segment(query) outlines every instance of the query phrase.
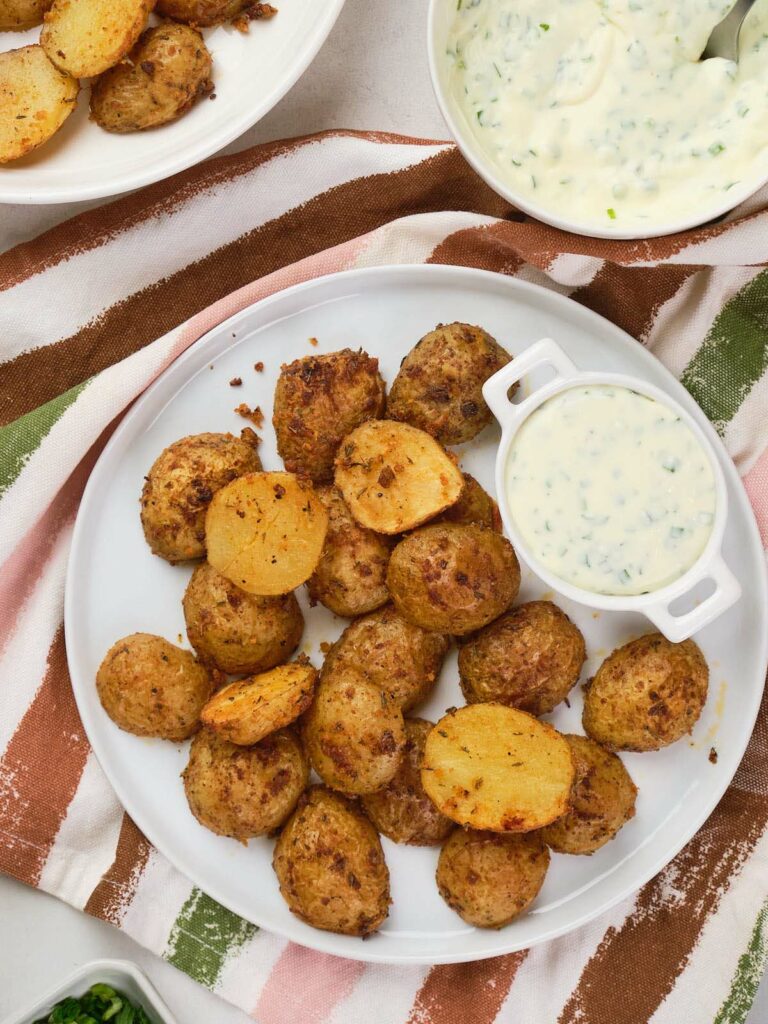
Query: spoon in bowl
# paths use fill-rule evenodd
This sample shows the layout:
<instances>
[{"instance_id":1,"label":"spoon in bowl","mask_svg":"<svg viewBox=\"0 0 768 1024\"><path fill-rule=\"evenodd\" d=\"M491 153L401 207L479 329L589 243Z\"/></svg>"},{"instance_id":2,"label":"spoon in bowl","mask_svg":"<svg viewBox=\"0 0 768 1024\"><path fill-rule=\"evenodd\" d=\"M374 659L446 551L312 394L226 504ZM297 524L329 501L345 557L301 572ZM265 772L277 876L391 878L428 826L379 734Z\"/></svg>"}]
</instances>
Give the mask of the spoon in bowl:
<instances>
[{"instance_id":1,"label":"spoon in bowl","mask_svg":"<svg viewBox=\"0 0 768 1024\"><path fill-rule=\"evenodd\" d=\"M725 17L713 28L700 59L704 60L713 57L718 57L734 61L738 61L739 36L744 19L756 0L737 0Z\"/></svg>"}]
</instances>

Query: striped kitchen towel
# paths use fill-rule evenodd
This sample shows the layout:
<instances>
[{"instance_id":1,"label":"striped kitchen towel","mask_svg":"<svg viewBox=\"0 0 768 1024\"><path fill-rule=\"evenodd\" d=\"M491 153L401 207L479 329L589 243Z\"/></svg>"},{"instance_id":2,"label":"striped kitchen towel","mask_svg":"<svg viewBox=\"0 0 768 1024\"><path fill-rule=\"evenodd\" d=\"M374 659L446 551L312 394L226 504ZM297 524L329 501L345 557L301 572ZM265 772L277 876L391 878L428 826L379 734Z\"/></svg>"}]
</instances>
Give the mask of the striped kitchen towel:
<instances>
[{"instance_id":1,"label":"striped kitchen towel","mask_svg":"<svg viewBox=\"0 0 768 1024\"><path fill-rule=\"evenodd\" d=\"M452 145L377 134L335 132L265 146L210 162L168 181L74 218L0 256L0 810L0 870L110 922L265 1024L518 1024L666 1024L743 1021L768 955L768 713L766 707L734 783L702 830L661 874L632 897L572 935L521 953L469 965L394 967L366 965L312 952L254 928L197 890L148 844L119 806L83 734L69 686L62 628L64 572L74 517L88 472L122 412L173 359L212 326L253 301L299 281L336 270L387 263L445 262L487 268L550 287L604 314L649 347L685 384L715 424L739 468L768 541L768 192L718 226L650 242L597 241L568 235L520 216L478 181Z\"/></svg>"}]
</instances>

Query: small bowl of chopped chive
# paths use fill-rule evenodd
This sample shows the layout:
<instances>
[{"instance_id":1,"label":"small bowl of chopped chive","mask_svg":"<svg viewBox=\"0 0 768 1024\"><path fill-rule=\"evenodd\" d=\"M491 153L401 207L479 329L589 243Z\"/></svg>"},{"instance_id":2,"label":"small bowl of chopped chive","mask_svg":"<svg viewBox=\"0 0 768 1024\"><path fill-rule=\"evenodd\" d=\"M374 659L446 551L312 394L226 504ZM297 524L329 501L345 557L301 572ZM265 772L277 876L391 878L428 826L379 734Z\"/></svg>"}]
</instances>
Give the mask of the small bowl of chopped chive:
<instances>
[{"instance_id":1,"label":"small bowl of chopped chive","mask_svg":"<svg viewBox=\"0 0 768 1024\"><path fill-rule=\"evenodd\" d=\"M144 973L135 965L128 961L104 959L92 962L81 967L41 1000L21 1013L4 1020L2 1024L126 1024L177 1024L176 1019Z\"/></svg>"}]
</instances>

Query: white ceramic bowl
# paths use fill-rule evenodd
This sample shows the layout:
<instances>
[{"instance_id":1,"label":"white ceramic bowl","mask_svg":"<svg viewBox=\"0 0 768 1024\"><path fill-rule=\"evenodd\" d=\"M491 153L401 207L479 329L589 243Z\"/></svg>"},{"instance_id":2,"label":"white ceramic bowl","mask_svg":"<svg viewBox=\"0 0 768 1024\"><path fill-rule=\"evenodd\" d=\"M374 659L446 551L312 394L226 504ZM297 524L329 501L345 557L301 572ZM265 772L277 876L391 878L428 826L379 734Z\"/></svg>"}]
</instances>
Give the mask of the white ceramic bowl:
<instances>
[{"instance_id":1,"label":"white ceramic bowl","mask_svg":"<svg viewBox=\"0 0 768 1024\"><path fill-rule=\"evenodd\" d=\"M643 613L671 642L680 642L702 629L735 603L741 595L741 586L723 559L721 552L727 517L727 492L723 474L709 440L687 411L664 392L641 379L622 374L580 371L560 347L549 338L533 344L487 381L483 388L484 398L501 426L502 434L496 458L495 473L496 495L504 525L517 552L534 572L555 591L578 603L602 610ZM509 453L518 431L529 416L553 396L578 385L600 385L604 384L628 388L647 396L672 409L682 418L697 439L707 457L715 480L716 500L714 524L705 549L689 570L670 584L649 593L634 595L608 595L582 589L555 575L535 556L517 526L507 501L506 472ZM519 402L512 402L507 395L511 386L543 365L555 370L555 376ZM705 598L678 615L669 607L704 584L709 579L715 587Z\"/></svg>"},{"instance_id":2,"label":"white ceramic bowl","mask_svg":"<svg viewBox=\"0 0 768 1024\"><path fill-rule=\"evenodd\" d=\"M448 36L456 13L456 0L429 0L427 38L429 68L436 98L446 124L465 158L477 173L491 188L515 207L535 218L562 230L597 238L628 239L649 238L681 232L719 218L737 206L768 182L768 176L756 177L730 189L725 200L702 208L699 215L624 230L617 224L613 226L566 219L533 202L527 197L518 193L502 180L494 163L480 145L463 114L452 98L449 86L449 64L444 58Z\"/></svg>"}]
</instances>

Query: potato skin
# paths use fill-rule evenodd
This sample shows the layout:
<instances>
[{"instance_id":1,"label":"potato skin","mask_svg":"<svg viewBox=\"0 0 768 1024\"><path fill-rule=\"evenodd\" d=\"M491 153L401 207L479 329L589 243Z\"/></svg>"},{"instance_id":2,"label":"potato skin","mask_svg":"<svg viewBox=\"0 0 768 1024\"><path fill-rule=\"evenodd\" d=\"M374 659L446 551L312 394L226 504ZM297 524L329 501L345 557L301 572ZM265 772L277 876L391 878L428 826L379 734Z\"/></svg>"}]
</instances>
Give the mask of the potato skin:
<instances>
[{"instance_id":1,"label":"potato skin","mask_svg":"<svg viewBox=\"0 0 768 1024\"><path fill-rule=\"evenodd\" d=\"M582 634L561 609L549 601L534 601L516 607L468 639L459 652L459 668L462 690L468 703L487 701L499 702L538 715L548 713L566 697L578 680L586 655L586 649Z\"/></svg>"},{"instance_id":2,"label":"potato skin","mask_svg":"<svg viewBox=\"0 0 768 1024\"><path fill-rule=\"evenodd\" d=\"M455 827L454 823L438 811L423 789L420 770L426 738L434 724L421 718L405 719L406 742L402 761L395 776L385 787L374 793L362 797L361 801L366 812L378 831L397 843L424 846L439 845Z\"/></svg>"},{"instance_id":3,"label":"potato skin","mask_svg":"<svg viewBox=\"0 0 768 1024\"><path fill-rule=\"evenodd\" d=\"M370 822L350 801L322 786L311 786L301 800L296 810L281 832L274 849L273 864L283 898L296 916L318 929L350 935L364 937L376 931L387 916L390 902L389 875L379 837Z\"/></svg>"},{"instance_id":4,"label":"potato skin","mask_svg":"<svg viewBox=\"0 0 768 1024\"><path fill-rule=\"evenodd\" d=\"M502 533L502 523L497 503L484 489L474 477L467 473L463 473L464 488L457 502L452 505L437 517L430 524L446 522L455 523L463 525L474 524L493 530L498 533Z\"/></svg>"},{"instance_id":5,"label":"potato skin","mask_svg":"<svg viewBox=\"0 0 768 1024\"><path fill-rule=\"evenodd\" d=\"M525 912L533 902L541 889L550 861L549 851L537 832L520 835L506 835L490 832L457 829L446 841L439 856L436 878L439 891L446 903L468 923L481 928L502 928Z\"/></svg>"},{"instance_id":6,"label":"potato skin","mask_svg":"<svg viewBox=\"0 0 768 1024\"><path fill-rule=\"evenodd\" d=\"M157 14L186 24L204 27L220 24L231 20L239 14L243 9L251 4L253 0L158 0L155 9Z\"/></svg>"},{"instance_id":7,"label":"potato skin","mask_svg":"<svg viewBox=\"0 0 768 1024\"><path fill-rule=\"evenodd\" d=\"M313 703L305 714L303 722L303 740L312 766L324 782L332 788L349 795L357 795L373 792L383 787L393 778L401 761L405 744L405 730L401 710L377 688L352 671L344 670L333 674L323 673Z\"/></svg>"},{"instance_id":8,"label":"potato skin","mask_svg":"<svg viewBox=\"0 0 768 1024\"><path fill-rule=\"evenodd\" d=\"M441 325L423 337L405 358L392 385L387 404L387 417L409 423L430 433L443 444L454 445L471 440L491 421L492 415L482 396L482 387L485 381L510 361L510 356L483 328L463 323Z\"/></svg>"},{"instance_id":9,"label":"potato skin","mask_svg":"<svg viewBox=\"0 0 768 1024\"><path fill-rule=\"evenodd\" d=\"M326 656L323 671L326 675L347 669L358 672L365 679L384 692L405 712L422 702L432 691L450 645L450 638L442 634L424 630L405 620L390 604L350 624L344 631Z\"/></svg>"},{"instance_id":10,"label":"potato skin","mask_svg":"<svg viewBox=\"0 0 768 1024\"><path fill-rule=\"evenodd\" d=\"M565 733L565 737L572 749L576 768L576 780L572 789L570 809L563 816L541 830L542 839L555 851L566 854L591 854L611 840L625 823L634 816L637 789L620 758L586 737Z\"/></svg>"},{"instance_id":11,"label":"potato skin","mask_svg":"<svg viewBox=\"0 0 768 1024\"><path fill-rule=\"evenodd\" d=\"M386 575L392 544L387 538L361 526L355 521L339 490L334 485L320 485L316 491L328 513L328 530L319 564L306 585L311 601L321 603L338 616L353 617L371 612L387 602L389 598L386 582Z\"/></svg>"},{"instance_id":12,"label":"potato skin","mask_svg":"<svg viewBox=\"0 0 768 1024\"><path fill-rule=\"evenodd\" d=\"M54 135L75 108L80 83L53 65L39 45L32 45L0 53L0 164L19 159L43 144Z\"/></svg>"},{"instance_id":13,"label":"potato skin","mask_svg":"<svg viewBox=\"0 0 768 1024\"><path fill-rule=\"evenodd\" d=\"M190 653L179 648L160 637L143 633L136 633L117 641L106 654L97 672L96 683L98 694L105 711L120 728L136 735L156 737L176 741L185 740L198 729L200 711L212 692L213 684L209 673Z\"/></svg>"},{"instance_id":14,"label":"potato skin","mask_svg":"<svg viewBox=\"0 0 768 1024\"><path fill-rule=\"evenodd\" d=\"M0 31L18 31L30 28L41 23L45 14L53 0L0 0Z\"/></svg>"},{"instance_id":15,"label":"potato skin","mask_svg":"<svg viewBox=\"0 0 768 1024\"><path fill-rule=\"evenodd\" d=\"M315 482L330 482L333 478L336 451L344 437L363 422L382 416L385 403L385 386L378 369L378 360L361 351L344 350L316 356L308 356L282 366L274 397L273 424L276 434L278 451L289 471L307 476Z\"/></svg>"},{"instance_id":16,"label":"potato skin","mask_svg":"<svg viewBox=\"0 0 768 1024\"><path fill-rule=\"evenodd\" d=\"M303 632L304 619L294 593L273 597L263 597L249 594L237 587L206 562L195 568L184 595L183 608L189 642L202 662L229 674L257 674L287 661L298 645Z\"/></svg>"},{"instance_id":17,"label":"potato skin","mask_svg":"<svg viewBox=\"0 0 768 1024\"><path fill-rule=\"evenodd\" d=\"M154 0L54 0L46 14L40 37L41 45L53 64L77 78L95 77L118 63L133 47L145 26L148 15L154 5Z\"/></svg>"},{"instance_id":18,"label":"potato skin","mask_svg":"<svg viewBox=\"0 0 768 1024\"><path fill-rule=\"evenodd\" d=\"M130 63L123 62L103 73L94 84L91 91L90 106L91 117L102 129L115 133L127 133L156 127L174 120L189 110L198 98L212 92L212 60L199 31L186 25L167 23L150 28L144 32L129 56Z\"/></svg>"},{"instance_id":19,"label":"potato skin","mask_svg":"<svg viewBox=\"0 0 768 1024\"><path fill-rule=\"evenodd\" d=\"M657 632L640 637L615 650L601 665L586 691L582 722L587 735L610 749L642 752L661 749L691 732L706 702L709 670L701 651L692 639L674 645Z\"/></svg>"},{"instance_id":20,"label":"potato skin","mask_svg":"<svg viewBox=\"0 0 768 1024\"><path fill-rule=\"evenodd\" d=\"M230 434L206 433L184 437L167 447L157 458L146 477L141 497L141 519L145 537L153 553L172 563L201 558L205 555L205 518L207 509L215 492L239 476L262 468L252 431L245 431L240 439Z\"/></svg>"},{"instance_id":21,"label":"potato skin","mask_svg":"<svg viewBox=\"0 0 768 1024\"><path fill-rule=\"evenodd\" d=\"M517 595L520 583L520 569L514 550L508 540L496 533L478 526L445 523L425 526L406 536L393 551L387 574L387 584L396 608L403 617L421 627L455 635L463 635L481 628L507 610Z\"/></svg>"},{"instance_id":22,"label":"potato skin","mask_svg":"<svg viewBox=\"0 0 768 1024\"><path fill-rule=\"evenodd\" d=\"M249 839L273 831L290 815L308 782L309 766L298 739L289 729L276 732L250 747L237 746L219 737L210 729L202 728L193 739L188 763L182 775L186 797L191 811L200 824L219 835L230 837L244 843Z\"/></svg>"}]
</instances>

